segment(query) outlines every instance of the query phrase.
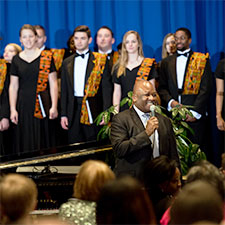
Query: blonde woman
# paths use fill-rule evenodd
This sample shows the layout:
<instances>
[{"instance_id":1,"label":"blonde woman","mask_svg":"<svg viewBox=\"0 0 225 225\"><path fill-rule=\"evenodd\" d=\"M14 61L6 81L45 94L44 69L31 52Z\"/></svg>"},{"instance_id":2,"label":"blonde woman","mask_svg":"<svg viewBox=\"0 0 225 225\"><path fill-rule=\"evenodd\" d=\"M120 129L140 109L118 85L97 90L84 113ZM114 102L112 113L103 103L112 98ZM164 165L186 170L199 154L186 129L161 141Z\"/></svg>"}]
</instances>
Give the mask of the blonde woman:
<instances>
[{"instance_id":1,"label":"blonde woman","mask_svg":"<svg viewBox=\"0 0 225 225\"><path fill-rule=\"evenodd\" d=\"M145 58L144 57L142 43L140 36L136 31L131 30L125 33L123 37L121 55L118 61L113 68L113 81L114 85L113 100L113 105L116 106L116 109L122 111L128 107L127 105L120 109L119 105L122 98L127 97L128 92L132 90L136 79L139 78L143 79L150 80L155 87L155 78L157 77L157 73L155 67L155 59Z\"/></svg>"},{"instance_id":2,"label":"blonde woman","mask_svg":"<svg viewBox=\"0 0 225 225\"><path fill-rule=\"evenodd\" d=\"M20 41L24 48L24 50L14 57L12 61L9 91L10 109L10 119L15 125L15 135L13 143L15 143L15 152L25 152L50 147L55 143L50 143L54 138L52 133L49 128L49 119L55 119L58 115L57 107L58 93L57 76L53 58L51 52L46 50L42 51L36 47L37 35L35 28L31 25L25 23L20 30Z\"/></svg>"},{"instance_id":3,"label":"blonde woman","mask_svg":"<svg viewBox=\"0 0 225 225\"><path fill-rule=\"evenodd\" d=\"M82 164L79 172L76 178L74 185L74 189L73 198L71 198L59 208L59 216L63 221L67 221L73 224L79 225L88 224L92 224L92 225L96 224L96 202L98 199L101 191L103 187L107 182L115 179L115 175L108 165L101 161L95 160L88 160Z\"/></svg>"},{"instance_id":4,"label":"blonde woman","mask_svg":"<svg viewBox=\"0 0 225 225\"><path fill-rule=\"evenodd\" d=\"M163 59L169 56L170 55L174 55L172 54L176 53L177 47L176 49L176 44L174 35L173 33L169 33L164 37L163 41L162 50L162 59Z\"/></svg>"}]
</instances>

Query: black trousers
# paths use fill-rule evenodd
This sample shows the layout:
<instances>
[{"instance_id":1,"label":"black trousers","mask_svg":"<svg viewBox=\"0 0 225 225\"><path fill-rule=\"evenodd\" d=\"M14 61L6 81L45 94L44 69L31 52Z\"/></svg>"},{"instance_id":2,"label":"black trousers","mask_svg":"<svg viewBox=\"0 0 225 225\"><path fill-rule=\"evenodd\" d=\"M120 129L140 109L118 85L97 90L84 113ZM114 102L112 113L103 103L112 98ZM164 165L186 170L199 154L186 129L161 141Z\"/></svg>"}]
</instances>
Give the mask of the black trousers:
<instances>
[{"instance_id":1,"label":"black trousers","mask_svg":"<svg viewBox=\"0 0 225 225\"><path fill-rule=\"evenodd\" d=\"M81 142L92 141L97 139L97 136L99 129L95 124L88 125L82 124L80 122L80 118L82 102L83 97L75 97L74 100L75 109L74 116L72 123L68 131L68 140L69 144L71 144Z\"/></svg>"}]
</instances>

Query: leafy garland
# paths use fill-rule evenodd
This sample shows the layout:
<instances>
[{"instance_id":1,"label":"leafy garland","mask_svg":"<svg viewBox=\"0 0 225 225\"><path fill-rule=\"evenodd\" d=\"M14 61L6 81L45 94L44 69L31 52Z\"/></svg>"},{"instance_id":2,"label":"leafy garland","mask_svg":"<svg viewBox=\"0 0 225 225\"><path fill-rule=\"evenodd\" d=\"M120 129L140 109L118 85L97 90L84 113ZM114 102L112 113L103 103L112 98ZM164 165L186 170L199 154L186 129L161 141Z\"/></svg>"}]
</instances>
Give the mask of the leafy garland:
<instances>
[{"instance_id":1,"label":"leafy garland","mask_svg":"<svg viewBox=\"0 0 225 225\"><path fill-rule=\"evenodd\" d=\"M187 114L193 117L192 113L187 109L193 107L184 105L180 106L179 105L171 109L171 118L164 113L163 112L164 108L160 106L156 106L155 111L160 114L170 119L175 135L177 147L181 165L181 169L182 175L186 175L190 167L195 163L201 160L205 160L206 156L204 152L201 151L198 144L194 144L187 136L188 131L193 134L195 133L188 124L184 121ZM95 121L96 125L100 125L102 118L104 121L104 125L99 132L97 138L98 140L107 138L110 136L111 128L111 120L112 116L117 114L118 112L115 107L116 106L111 106L111 107L99 114ZM123 98L120 103L120 107L126 104L130 107L132 104L132 91L128 93L128 97Z\"/></svg>"}]
</instances>

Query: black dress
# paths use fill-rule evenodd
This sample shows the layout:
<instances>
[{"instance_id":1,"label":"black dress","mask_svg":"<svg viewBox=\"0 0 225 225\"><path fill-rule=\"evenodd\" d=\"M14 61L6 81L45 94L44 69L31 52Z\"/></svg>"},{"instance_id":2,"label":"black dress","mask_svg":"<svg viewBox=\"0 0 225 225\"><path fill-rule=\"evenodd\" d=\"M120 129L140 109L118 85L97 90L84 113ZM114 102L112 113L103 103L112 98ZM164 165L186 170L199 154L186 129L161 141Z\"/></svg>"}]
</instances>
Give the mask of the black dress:
<instances>
[{"instance_id":1,"label":"black dress","mask_svg":"<svg viewBox=\"0 0 225 225\"><path fill-rule=\"evenodd\" d=\"M15 128L14 142L14 150L16 153L32 151L50 147L54 145L54 132L50 131L49 126L49 120L47 117L43 119L39 119L34 116L35 104L37 83L39 72L40 56L31 62L29 63L20 58L17 54L12 61L11 70L11 74L19 77L19 87L17 101L18 120L18 124ZM50 73L56 70L53 60L51 62ZM49 87L46 88L49 90Z\"/></svg>"},{"instance_id":2,"label":"black dress","mask_svg":"<svg viewBox=\"0 0 225 225\"><path fill-rule=\"evenodd\" d=\"M118 79L117 74L117 69L114 70L113 75L113 83L119 84L121 87L121 100L126 97L127 97L128 92L132 91L135 83L136 77L137 79L137 74L141 65L141 64L131 70L130 71L127 67L126 70L126 75L121 75ZM156 69L154 65L153 65L148 76L148 80L155 79L158 77ZM128 105L125 105L119 109L122 111L129 108Z\"/></svg>"}]
</instances>

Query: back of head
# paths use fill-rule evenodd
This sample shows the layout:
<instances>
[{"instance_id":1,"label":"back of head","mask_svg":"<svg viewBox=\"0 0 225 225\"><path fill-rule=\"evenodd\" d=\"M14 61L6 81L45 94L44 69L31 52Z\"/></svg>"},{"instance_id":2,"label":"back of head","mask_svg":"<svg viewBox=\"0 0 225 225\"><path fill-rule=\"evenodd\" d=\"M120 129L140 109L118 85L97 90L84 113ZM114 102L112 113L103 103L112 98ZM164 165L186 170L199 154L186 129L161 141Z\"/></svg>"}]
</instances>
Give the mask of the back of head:
<instances>
[{"instance_id":1,"label":"back of head","mask_svg":"<svg viewBox=\"0 0 225 225\"><path fill-rule=\"evenodd\" d=\"M27 215L29 214L29 212L35 208L37 200L37 188L34 182L30 179L22 175L16 174L9 174L4 177L1 181L0 186L0 202L2 214L7 224L8 223L12 223L21 219Z\"/></svg>"},{"instance_id":2,"label":"back of head","mask_svg":"<svg viewBox=\"0 0 225 225\"><path fill-rule=\"evenodd\" d=\"M129 177L120 177L119 179L108 183L104 187L97 202L96 214L96 218L97 224L155 224L155 216L152 207L151 202L147 194L138 181L133 178Z\"/></svg>"},{"instance_id":3,"label":"back of head","mask_svg":"<svg viewBox=\"0 0 225 225\"><path fill-rule=\"evenodd\" d=\"M173 204L171 208L170 214L171 218L171 224L191 224L198 221L204 220L211 221L216 223L220 223L223 218L223 202L217 192L213 186L203 181L196 181L185 185L181 192L178 195Z\"/></svg>"},{"instance_id":4,"label":"back of head","mask_svg":"<svg viewBox=\"0 0 225 225\"><path fill-rule=\"evenodd\" d=\"M79 172L76 178L76 180L74 186L74 197L85 200L92 201L96 201L98 198L101 190L104 184L109 181L115 179L115 175L113 172L106 163L96 160L88 160L82 164Z\"/></svg>"},{"instance_id":5,"label":"back of head","mask_svg":"<svg viewBox=\"0 0 225 225\"><path fill-rule=\"evenodd\" d=\"M188 171L186 183L189 183L198 180L202 180L207 182L214 186L222 198L224 199L224 177L220 172L218 168L209 162L205 160L202 160L197 164L190 168L189 173Z\"/></svg>"},{"instance_id":6,"label":"back of head","mask_svg":"<svg viewBox=\"0 0 225 225\"><path fill-rule=\"evenodd\" d=\"M145 167L143 173L143 184L144 182L146 188L148 189L152 189L159 188L159 185L167 181L170 181L172 178L176 170L177 165L175 160L173 160L169 159L166 155L162 155L148 162Z\"/></svg>"}]
</instances>

